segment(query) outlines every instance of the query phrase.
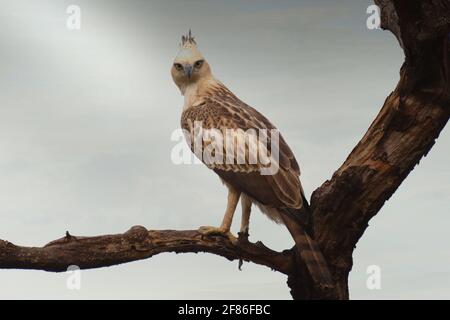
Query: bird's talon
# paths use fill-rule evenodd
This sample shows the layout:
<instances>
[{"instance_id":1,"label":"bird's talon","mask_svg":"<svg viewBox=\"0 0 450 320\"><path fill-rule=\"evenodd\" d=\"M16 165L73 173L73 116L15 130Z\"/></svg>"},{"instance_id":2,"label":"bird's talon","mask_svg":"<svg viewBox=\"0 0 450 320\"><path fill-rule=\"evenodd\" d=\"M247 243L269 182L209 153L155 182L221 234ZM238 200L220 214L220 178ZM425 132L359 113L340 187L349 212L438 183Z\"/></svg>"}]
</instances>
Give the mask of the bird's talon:
<instances>
[{"instance_id":1,"label":"bird's talon","mask_svg":"<svg viewBox=\"0 0 450 320\"><path fill-rule=\"evenodd\" d=\"M209 226L203 226L198 229L198 231L204 236L220 236L225 237L230 239L234 239L235 238L229 230L226 230L221 228Z\"/></svg>"},{"instance_id":2,"label":"bird's talon","mask_svg":"<svg viewBox=\"0 0 450 320\"><path fill-rule=\"evenodd\" d=\"M202 226L197 230L203 235L222 235L223 233L221 229L216 227L208 226Z\"/></svg>"},{"instance_id":3,"label":"bird's talon","mask_svg":"<svg viewBox=\"0 0 450 320\"><path fill-rule=\"evenodd\" d=\"M242 232L238 232L238 240L241 242L248 242L249 235L248 231L240 231Z\"/></svg>"}]
</instances>

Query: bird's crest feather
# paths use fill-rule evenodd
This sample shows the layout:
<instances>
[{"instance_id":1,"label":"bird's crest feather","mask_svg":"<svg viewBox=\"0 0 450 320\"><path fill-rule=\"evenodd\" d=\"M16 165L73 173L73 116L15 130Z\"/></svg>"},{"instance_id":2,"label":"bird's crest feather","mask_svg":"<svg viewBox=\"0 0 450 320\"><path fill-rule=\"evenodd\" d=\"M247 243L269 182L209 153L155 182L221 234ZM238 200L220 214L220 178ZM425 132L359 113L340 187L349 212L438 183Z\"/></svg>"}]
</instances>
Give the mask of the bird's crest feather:
<instances>
[{"instance_id":1,"label":"bird's crest feather","mask_svg":"<svg viewBox=\"0 0 450 320\"><path fill-rule=\"evenodd\" d=\"M187 35L182 35L181 41L181 45L179 45L183 48L189 48L196 47L197 43L192 35L192 33L190 29Z\"/></svg>"}]
</instances>

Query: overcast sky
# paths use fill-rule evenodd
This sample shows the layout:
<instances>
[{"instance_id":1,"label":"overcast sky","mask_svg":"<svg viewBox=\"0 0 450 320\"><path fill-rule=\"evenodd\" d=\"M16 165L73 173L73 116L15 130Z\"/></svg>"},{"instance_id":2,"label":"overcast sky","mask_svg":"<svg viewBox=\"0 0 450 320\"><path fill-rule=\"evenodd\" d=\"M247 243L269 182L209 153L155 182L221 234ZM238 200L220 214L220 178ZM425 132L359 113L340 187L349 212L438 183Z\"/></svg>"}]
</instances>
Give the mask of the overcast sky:
<instances>
[{"instance_id":1,"label":"overcast sky","mask_svg":"<svg viewBox=\"0 0 450 320\"><path fill-rule=\"evenodd\" d=\"M301 166L303 184L308 195L333 174L365 132L398 81L403 54L391 33L366 29L366 9L373 1L276 0L149 1L77 0L0 0L0 238L21 245L40 246L63 235L67 229L74 235L97 235L123 232L137 224L153 229L194 229L201 225L219 225L226 205L226 191L216 175L201 165L173 165L169 154L175 144L169 137L179 125L183 99L172 81L169 71L182 34L191 28L215 75L242 99L262 112L277 125L292 148ZM355 250L353 269L350 276L350 297L356 299L431 298L450 299L449 211L450 207L449 128L442 132L436 145L374 219ZM108 268L82 271L81 290L67 290L67 274L55 274L38 271L0 270L0 298L116 298L185 299L245 298L290 299L285 277L261 266L246 263L240 272L236 263L208 254L164 254L146 260ZM294 244L288 233L255 210L251 220L251 241L261 240L268 246L280 251ZM381 267L382 290L368 290L366 268L372 265ZM72 4L81 7L81 30L68 30L66 8ZM239 210L232 230L237 233L240 218Z\"/></svg>"}]
</instances>

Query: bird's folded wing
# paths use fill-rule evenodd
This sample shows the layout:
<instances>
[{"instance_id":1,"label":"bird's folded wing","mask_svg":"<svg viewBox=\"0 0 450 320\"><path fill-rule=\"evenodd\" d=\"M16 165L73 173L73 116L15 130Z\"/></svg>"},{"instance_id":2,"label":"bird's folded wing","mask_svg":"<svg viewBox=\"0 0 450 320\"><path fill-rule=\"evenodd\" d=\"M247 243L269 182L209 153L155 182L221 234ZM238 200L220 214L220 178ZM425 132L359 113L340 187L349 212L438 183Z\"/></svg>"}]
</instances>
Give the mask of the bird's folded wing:
<instances>
[{"instance_id":1,"label":"bird's folded wing","mask_svg":"<svg viewBox=\"0 0 450 320\"><path fill-rule=\"evenodd\" d=\"M277 130L263 115L234 96L217 94L212 97L204 98L201 103L191 107L184 111L182 118L182 125L189 145L196 156L211 169L220 175L223 179L232 184L237 184L240 189L264 204L280 207L300 208L302 203L300 182L299 178L300 172L297 162L291 150ZM268 190L273 194L267 194Z\"/></svg>"}]
</instances>

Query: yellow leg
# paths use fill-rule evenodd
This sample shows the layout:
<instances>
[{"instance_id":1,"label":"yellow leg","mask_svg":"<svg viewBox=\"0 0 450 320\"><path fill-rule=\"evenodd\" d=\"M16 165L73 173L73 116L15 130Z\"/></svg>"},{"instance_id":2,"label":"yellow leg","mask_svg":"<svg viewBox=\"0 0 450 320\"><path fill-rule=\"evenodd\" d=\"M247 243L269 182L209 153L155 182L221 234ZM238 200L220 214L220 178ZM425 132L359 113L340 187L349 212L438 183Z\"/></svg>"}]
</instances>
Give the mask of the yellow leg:
<instances>
[{"instance_id":1,"label":"yellow leg","mask_svg":"<svg viewBox=\"0 0 450 320\"><path fill-rule=\"evenodd\" d=\"M230 230L235 210L239 201L240 196L240 192L228 185L229 192L228 193L228 198L226 211L221 225L219 228L215 227L205 226L199 228L199 230L202 234L209 235L224 235L229 236L231 235Z\"/></svg>"},{"instance_id":2,"label":"yellow leg","mask_svg":"<svg viewBox=\"0 0 450 320\"><path fill-rule=\"evenodd\" d=\"M251 210L252 202L250 198L246 195L242 194L241 200L242 212L242 217L241 224L240 233L244 235L248 235L249 229L249 223Z\"/></svg>"}]
</instances>

